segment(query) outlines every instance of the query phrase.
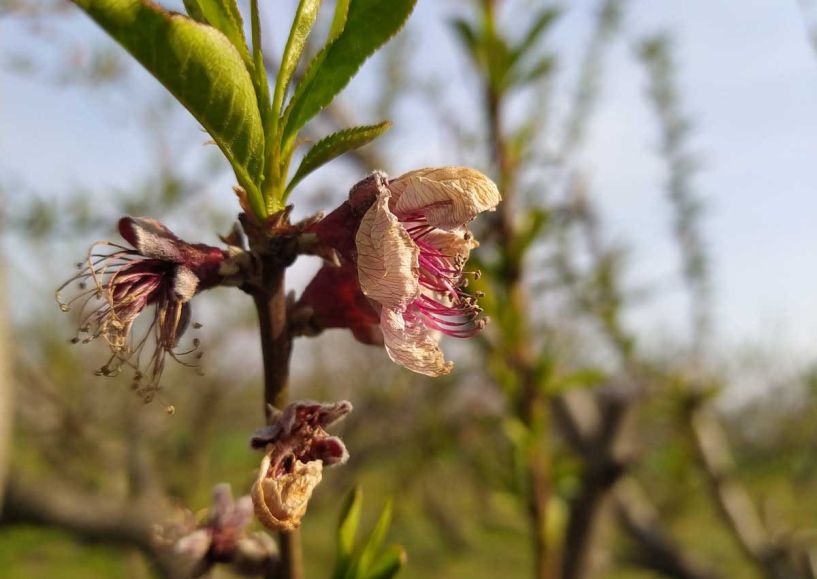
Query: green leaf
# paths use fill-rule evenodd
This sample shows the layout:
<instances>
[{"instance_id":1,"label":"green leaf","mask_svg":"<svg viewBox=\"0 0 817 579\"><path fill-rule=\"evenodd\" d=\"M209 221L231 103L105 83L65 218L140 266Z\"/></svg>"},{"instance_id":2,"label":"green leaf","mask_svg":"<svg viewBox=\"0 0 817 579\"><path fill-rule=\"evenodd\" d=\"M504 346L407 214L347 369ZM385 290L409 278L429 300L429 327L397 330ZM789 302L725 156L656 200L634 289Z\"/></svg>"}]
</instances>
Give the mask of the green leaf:
<instances>
[{"instance_id":1,"label":"green leaf","mask_svg":"<svg viewBox=\"0 0 817 579\"><path fill-rule=\"evenodd\" d=\"M525 70L519 70L515 69L509 84L519 86L523 86L535 82L552 73L555 68L556 59L551 55L546 55Z\"/></svg>"},{"instance_id":2,"label":"green leaf","mask_svg":"<svg viewBox=\"0 0 817 579\"><path fill-rule=\"evenodd\" d=\"M367 573L371 564L375 559L382 546L391 523L393 509L392 500L386 501L386 503L380 516L365 545L361 550L357 563L357 572L350 579Z\"/></svg>"},{"instance_id":3,"label":"green leaf","mask_svg":"<svg viewBox=\"0 0 817 579\"><path fill-rule=\"evenodd\" d=\"M349 494L342 509L337 534L337 543L338 547L337 560L333 577L335 579L340 579L344 577L352 559L357 531L360 520L362 507L362 492L359 487L355 487Z\"/></svg>"},{"instance_id":4,"label":"green leaf","mask_svg":"<svg viewBox=\"0 0 817 579\"><path fill-rule=\"evenodd\" d=\"M336 0L335 10L327 41L327 43L333 42L344 30L348 14L350 0Z\"/></svg>"},{"instance_id":5,"label":"green leaf","mask_svg":"<svg viewBox=\"0 0 817 579\"><path fill-rule=\"evenodd\" d=\"M195 20L200 22L207 23L206 19L199 4L198 0L183 0L183 4L189 16Z\"/></svg>"},{"instance_id":6,"label":"green leaf","mask_svg":"<svg viewBox=\"0 0 817 579\"><path fill-rule=\"evenodd\" d=\"M295 174L286 189L287 195L306 176L328 162L347 152L364 146L388 130L391 126L391 122L385 121L376 125L354 127L334 133L322 139L310 149L301 162Z\"/></svg>"},{"instance_id":7,"label":"green leaf","mask_svg":"<svg viewBox=\"0 0 817 579\"><path fill-rule=\"evenodd\" d=\"M388 548L375 563L369 572L363 575L363 579L391 579L396 575L406 563L407 558L404 548L394 545Z\"/></svg>"},{"instance_id":8,"label":"green leaf","mask_svg":"<svg viewBox=\"0 0 817 579\"><path fill-rule=\"evenodd\" d=\"M479 61L479 49L480 43L476 32L469 22L463 19L454 19L451 24L464 46L475 60L475 61Z\"/></svg>"},{"instance_id":9,"label":"green leaf","mask_svg":"<svg viewBox=\"0 0 817 579\"><path fill-rule=\"evenodd\" d=\"M262 178L264 165L264 134L257 100L252 79L235 47L226 36L217 30L180 14L172 13L146 0L75 0L93 19L126 49L178 99L204 127L224 153L234 170L239 183L246 191L254 212L260 217L266 216L258 186Z\"/></svg>"},{"instance_id":10,"label":"green leaf","mask_svg":"<svg viewBox=\"0 0 817 579\"><path fill-rule=\"evenodd\" d=\"M300 0L283 55L276 82L273 103L273 114L280 115L284 97L288 86L300 60L307 39L316 19L322 0Z\"/></svg>"},{"instance_id":11,"label":"green leaf","mask_svg":"<svg viewBox=\"0 0 817 579\"><path fill-rule=\"evenodd\" d=\"M520 43L513 51L514 60L525 56L528 51L535 45L543 33L549 29L556 19L561 13L559 9L552 7L548 7L542 10L529 29L527 33Z\"/></svg>"},{"instance_id":12,"label":"green leaf","mask_svg":"<svg viewBox=\"0 0 817 579\"><path fill-rule=\"evenodd\" d=\"M287 144L292 141L299 130L334 98L348 83L369 56L399 31L413 10L416 0L351 0L343 32L316 56L296 90L284 116L282 143Z\"/></svg>"},{"instance_id":13,"label":"green leaf","mask_svg":"<svg viewBox=\"0 0 817 579\"><path fill-rule=\"evenodd\" d=\"M269 92L269 88L263 54L262 45L260 19L258 0L250 0L252 48L253 52L253 80L259 107L265 138L265 150L264 154L266 171L264 178L265 183L270 180L269 172L271 164L269 160L270 154L269 148L275 140L270 137L270 133L274 125Z\"/></svg>"},{"instance_id":14,"label":"green leaf","mask_svg":"<svg viewBox=\"0 0 817 579\"><path fill-rule=\"evenodd\" d=\"M235 0L184 0L185 7L193 18L210 25L223 33L237 49L249 70L253 70L252 63L243 30L243 22Z\"/></svg>"}]
</instances>

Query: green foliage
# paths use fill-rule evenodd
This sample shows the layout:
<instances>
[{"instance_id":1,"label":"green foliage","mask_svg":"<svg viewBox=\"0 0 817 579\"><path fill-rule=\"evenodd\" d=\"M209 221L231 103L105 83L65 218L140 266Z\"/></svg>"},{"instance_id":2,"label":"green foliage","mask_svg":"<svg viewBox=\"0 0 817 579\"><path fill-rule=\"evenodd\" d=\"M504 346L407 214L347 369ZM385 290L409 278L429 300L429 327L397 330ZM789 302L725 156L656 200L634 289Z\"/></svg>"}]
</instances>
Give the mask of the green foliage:
<instances>
[{"instance_id":1,"label":"green foliage","mask_svg":"<svg viewBox=\"0 0 817 579\"><path fill-rule=\"evenodd\" d=\"M413 10L416 0L351 0L343 31L314 58L297 88L284 115L282 143L287 150L299 130L334 98L348 83L368 57L400 30Z\"/></svg>"},{"instance_id":2,"label":"green foliage","mask_svg":"<svg viewBox=\"0 0 817 579\"><path fill-rule=\"evenodd\" d=\"M271 101L261 42L261 31L257 0L250 0L252 47L251 52L243 32L243 22L235 0L183 0L190 17L170 12L147 0L76 0L77 4L121 44L179 100L204 127L229 160L256 216L261 219L283 207L284 199L304 176L337 156L370 142L388 128L388 124L354 128L331 135L310 150L289 185L285 186L299 131L343 89L366 59L401 28L412 11L416 0L338 0L326 44L309 66L283 115L284 102L323 0L300 0L277 75Z\"/></svg>"},{"instance_id":3,"label":"green foliage","mask_svg":"<svg viewBox=\"0 0 817 579\"><path fill-rule=\"evenodd\" d=\"M534 16L532 23L523 35L521 40L514 44L496 33L494 22L489 18L485 19L480 29L463 19L456 19L451 23L454 31L468 54L485 77L494 93L499 93L505 90L530 84L548 75L553 69L555 61L550 54L538 54L537 47L540 40L555 22L560 14L559 10L552 7L546 7Z\"/></svg>"},{"instance_id":4,"label":"green foliage","mask_svg":"<svg viewBox=\"0 0 817 579\"><path fill-rule=\"evenodd\" d=\"M250 0L252 45L253 55L253 78L261 115L265 138L265 160L269 158L269 147L271 142L269 135L274 117L272 113L266 69L262 48L259 10L258 5L258 0ZM268 179L270 162L267 160L265 164L265 171L264 180Z\"/></svg>"},{"instance_id":5,"label":"green foliage","mask_svg":"<svg viewBox=\"0 0 817 579\"><path fill-rule=\"evenodd\" d=\"M243 32L243 22L235 0L184 0L185 8L190 16L199 21L210 25L223 33L232 43L238 51L248 69L252 68L251 59Z\"/></svg>"},{"instance_id":6,"label":"green foliage","mask_svg":"<svg viewBox=\"0 0 817 579\"><path fill-rule=\"evenodd\" d=\"M301 0L298 7L291 29L280 66L275 88L273 104L273 111L276 116L280 114L284 96L303 52L307 39L316 19L322 0Z\"/></svg>"},{"instance_id":7,"label":"green foliage","mask_svg":"<svg viewBox=\"0 0 817 579\"><path fill-rule=\"evenodd\" d=\"M342 33L345 26L348 15L350 0L336 0L335 5L335 10L327 42L331 43Z\"/></svg>"},{"instance_id":8,"label":"green foliage","mask_svg":"<svg viewBox=\"0 0 817 579\"><path fill-rule=\"evenodd\" d=\"M257 185L261 181L264 165L264 136L253 81L233 43L219 30L179 14L172 13L154 4L141 0L76 0L78 4L104 29L125 48L183 104L205 128L224 153L234 170L239 183L246 190L255 209L259 210L260 196Z\"/></svg>"},{"instance_id":9,"label":"green foliage","mask_svg":"<svg viewBox=\"0 0 817 579\"><path fill-rule=\"evenodd\" d=\"M306 176L330 161L347 152L361 147L371 142L391 127L391 122L385 121L377 125L361 126L343 130L332 134L324 138L312 147L304 157L286 189L287 194Z\"/></svg>"},{"instance_id":10,"label":"green foliage","mask_svg":"<svg viewBox=\"0 0 817 579\"><path fill-rule=\"evenodd\" d=\"M349 566L353 553L355 540L362 510L362 490L357 486L348 496L342 509L338 527L337 543L338 547L338 552L336 568L344 571Z\"/></svg>"},{"instance_id":11,"label":"green foliage","mask_svg":"<svg viewBox=\"0 0 817 579\"><path fill-rule=\"evenodd\" d=\"M403 548L395 545L382 549L385 538L391 523L392 511L391 501L387 502L372 531L366 539L358 543L356 539L362 508L362 491L356 487L348 496L341 512L337 536L337 555L335 567L332 575L332 579L390 579L396 575L405 564L406 556Z\"/></svg>"}]
</instances>

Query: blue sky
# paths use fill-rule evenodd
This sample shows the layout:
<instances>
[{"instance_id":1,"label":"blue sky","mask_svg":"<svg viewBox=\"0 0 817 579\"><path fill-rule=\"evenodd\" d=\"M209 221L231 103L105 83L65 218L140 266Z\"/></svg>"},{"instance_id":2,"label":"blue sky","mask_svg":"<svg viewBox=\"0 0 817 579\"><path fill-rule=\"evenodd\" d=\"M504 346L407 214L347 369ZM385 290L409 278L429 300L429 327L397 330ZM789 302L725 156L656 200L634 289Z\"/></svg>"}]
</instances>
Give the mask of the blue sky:
<instances>
[{"instance_id":1,"label":"blue sky","mask_svg":"<svg viewBox=\"0 0 817 579\"><path fill-rule=\"evenodd\" d=\"M739 3L686 0L669 2L628 1L624 27L607 59L602 97L591 125L581 167L602 205L610 237L630 247L632 286L655 286L677 275L677 255L669 237L671 217L663 192L664 168L657 155L658 133L645 93L645 76L633 55L635 42L646 34L665 30L675 35L683 105L695 123L693 146L704 162L695 186L706 205L706 238L712 255L717 329L721 349L729 351L756 344L799 364L817 355L817 146L817 56L811 51L796 0L743 0ZM19 203L26 188L59 195L85 187L103 203L106 192L124 189L153 169L150 143L141 127L142 119L131 116L133 103L156 98L159 89L149 75L135 69L122 84L91 90L13 74L0 67L0 179L11 187L10 204ZM447 106L461 114L464 123L476 122L479 112L474 86L445 24L447 17L463 9L465 1L420 0L409 30L412 57L408 73L442 80ZM463 161L431 119L410 100L402 105L396 128L386 142L394 162L393 173L424 165L450 164ZM556 95L568 94L593 22L595 1L570 2L549 41L562 55ZM638 310L631 320L644 332L661 340L683 331L684 301L679 291L670 290ZM65 62L65 55L34 37L22 21L8 18L0 23L0 57L28 51L41 63ZM381 60L370 61L348 90L345 98L361 121L377 121L366 116ZM102 33L80 16L54 27L59 37L80 45L107 41ZM356 174L340 167L304 185L316 187L338 182L351 183ZM194 122L179 113L179 135L199 139ZM234 212L227 176L211 188L224 191L225 213ZM270 37L281 40L283 19L273 20L267 12ZM536 0L519 0L517 4L540 5ZM193 147L185 162L200 153Z\"/></svg>"}]
</instances>

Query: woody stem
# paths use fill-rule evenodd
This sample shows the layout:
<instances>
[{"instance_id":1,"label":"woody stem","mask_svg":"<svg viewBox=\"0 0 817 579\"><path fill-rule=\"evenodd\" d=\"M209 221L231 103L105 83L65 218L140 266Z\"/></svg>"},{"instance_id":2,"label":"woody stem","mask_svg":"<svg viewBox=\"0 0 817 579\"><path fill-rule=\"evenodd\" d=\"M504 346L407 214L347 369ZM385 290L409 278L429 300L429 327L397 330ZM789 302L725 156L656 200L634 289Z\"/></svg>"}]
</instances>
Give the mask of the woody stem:
<instances>
[{"instance_id":1,"label":"woody stem","mask_svg":"<svg viewBox=\"0 0 817 579\"><path fill-rule=\"evenodd\" d=\"M264 371L264 406L265 418L269 421L270 405L280 409L286 405L288 397L289 370L292 347L292 338L288 330L287 319L285 285L285 266L266 262L263 267L261 287L252 292L258 315ZM303 579L303 565L298 531L280 534L279 541L281 556L281 564L267 573L267 579Z\"/></svg>"}]
</instances>

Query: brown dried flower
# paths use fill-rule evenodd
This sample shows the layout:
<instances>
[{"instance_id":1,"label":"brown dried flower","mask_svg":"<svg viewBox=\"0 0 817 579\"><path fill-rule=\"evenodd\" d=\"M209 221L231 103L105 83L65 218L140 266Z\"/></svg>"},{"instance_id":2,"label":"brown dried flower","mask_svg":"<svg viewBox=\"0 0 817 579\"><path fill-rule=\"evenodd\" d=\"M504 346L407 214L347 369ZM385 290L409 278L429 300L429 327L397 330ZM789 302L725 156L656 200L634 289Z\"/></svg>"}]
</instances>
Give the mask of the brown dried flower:
<instances>
[{"instance_id":1,"label":"brown dried flower","mask_svg":"<svg viewBox=\"0 0 817 579\"><path fill-rule=\"evenodd\" d=\"M219 284L222 279L220 269L228 255L221 249L201 244L190 244L180 239L155 219L126 217L119 220L119 232L132 248L109 242L97 242L92 246L85 263L79 263L80 271L57 290L57 300L63 311L69 311L75 303L80 305L80 326L77 336L71 341L86 343L101 337L111 350L111 358L98 370L99 375L111 376L119 373L124 365L134 368L134 386L147 402L155 395L163 368L166 354L181 362L179 358L195 351L197 343L190 352L177 352L176 347L190 320L190 301L197 293ZM144 335L134 339L132 331L135 320L152 305L153 317ZM154 347L147 363L147 379L143 384L142 353L151 337ZM59 293L73 283L79 284L80 293L65 303ZM97 253L98 246L108 246L115 250L109 253Z\"/></svg>"},{"instance_id":2,"label":"brown dried flower","mask_svg":"<svg viewBox=\"0 0 817 579\"><path fill-rule=\"evenodd\" d=\"M341 464L349 458L342 440L326 433L325 428L341 419L353 409L348 401L324 404L310 401L298 401L287 406L270 425L256 433L251 440L251 447L265 450L257 478L252 488L251 495L257 517L268 528L279 531L291 531L299 527L314 489L321 480L323 467Z\"/></svg>"}]
</instances>

